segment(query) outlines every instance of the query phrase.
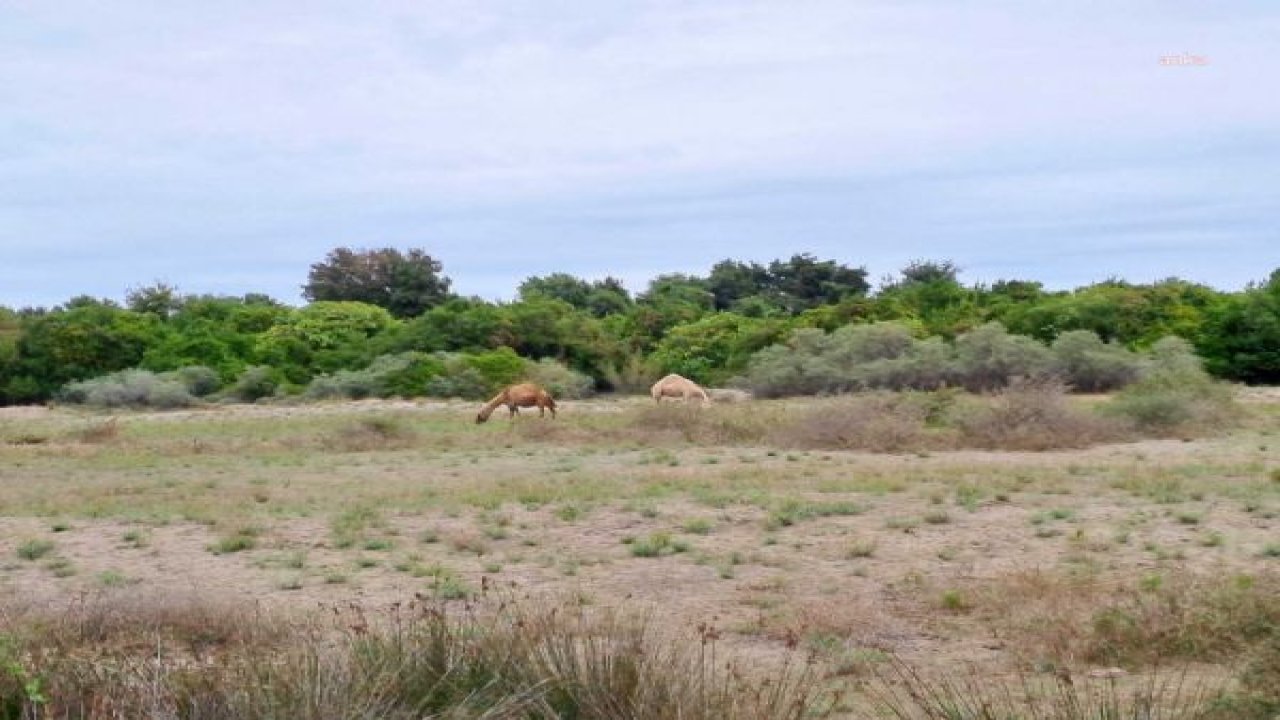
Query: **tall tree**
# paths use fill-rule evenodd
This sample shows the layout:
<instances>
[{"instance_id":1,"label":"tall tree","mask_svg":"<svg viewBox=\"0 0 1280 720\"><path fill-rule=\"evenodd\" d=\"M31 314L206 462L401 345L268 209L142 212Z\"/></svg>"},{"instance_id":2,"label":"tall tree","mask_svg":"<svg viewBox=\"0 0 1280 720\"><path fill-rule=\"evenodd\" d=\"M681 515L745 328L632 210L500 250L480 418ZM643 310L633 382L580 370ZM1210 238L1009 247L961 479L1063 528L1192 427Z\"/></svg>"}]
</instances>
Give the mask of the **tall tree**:
<instances>
[{"instance_id":1,"label":"tall tree","mask_svg":"<svg viewBox=\"0 0 1280 720\"><path fill-rule=\"evenodd\" d=\"M175 314L181 306L182 298L177 287L161 281L157 281L151 285L134 288L130 288L126 293L126 307L135 312L152 314L160 318L168 318Z\"/></svg>"},{"instance_id":2,"label":"tall tree","mask_svg":"<svg viewBox=\"0 0 1280 720\"><path fill-rule=\"evenodd\" d=\"M612 277L590 282L566 273L559 272L544 276L529 277L519 285L518 293L521 300L527 301L539 297L561 300L581 310L585 310L598 317L625 311L632 303L630 296L620 281Z\"/></svg>"},{"instance_id":3,"label":"tall tree","mask_svg":"<svg viewBox=\"0 0 1280 720\"><path fill-rule=\"evenodd\" d=\"M823 304L834 303L846 297L866 294L870 287L866 280L866 271L862 268L853 268L840 264L833 260L820 260L808 253L794 255L787 261L777 260L770 263L768 270L772 287L790 312L795 313Z\"/></svg>"},{"instance_id":4,"label":"tall tree","mask_svg":"<svg viewBox=\"0 0 1280 720\"><path fill-rule=\"evenodd\" d=\"M767 268L756 263L747 263L726 259L713 266L707 281L708 288L714 297L715 310L728 310L744 299L765 295L772 289L772 279Z\"/></svg>"},{"instance_id":5,"label":"tall tree","mask_svg":"<svg viewBox=\"0 0 1280 720\"><path fill-rule=\"evenodd\" d=\"M312 265L302 293L309 301L356 301L382 307L398 318L414 317L450 298L451 280L442 274L442 264L420 249L411 249L406 252L391 248L352 250L341 246L330 252L323 261Z\"/></svg>"},{"instance_id":6,"label":"tall tree","mask_svg":"<svg viewBox=\"0 0 1280 720\"><path fill-rule=\"evenodd\" d=\"M918 322L924 332L953 338L981 324L980 309L977 304L978 291L964 288L957 279L959 268L950 261L913 261L900 271L901 279L888 278L883 284L877 299L877 315L884 320L906 320Z\"/></svg>"}]
</instances>

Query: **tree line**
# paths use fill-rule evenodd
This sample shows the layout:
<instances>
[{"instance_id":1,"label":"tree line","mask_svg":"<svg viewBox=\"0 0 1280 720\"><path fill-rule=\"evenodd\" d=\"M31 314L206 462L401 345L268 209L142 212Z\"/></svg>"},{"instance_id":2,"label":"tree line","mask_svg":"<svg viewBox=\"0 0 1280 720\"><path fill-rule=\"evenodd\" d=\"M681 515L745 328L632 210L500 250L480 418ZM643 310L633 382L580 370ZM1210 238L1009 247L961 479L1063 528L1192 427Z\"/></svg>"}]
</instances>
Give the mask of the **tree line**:
<instances>
[{"instance_id":1,"label":"tree line","mask_svg":"<svg viewBox=\"0 0 1280 720\"><path fill-rule=\"evenodd\" d=\"M420 374L465 357L481 383L520 373L513 360L553 362L586 376L597 389L632 389L665 372L677 372L705 383L720 384L742 374L756 354L812 332L894 321L916 338L948 342L995 322L1014 335L1050 344L1066 333L1088 331L1108 346L1142 351L1168 335L1191 342L1212 375L1250 383L1280 383L1280 270L1238 291L1222 291L1176 278L1141 285L1113 279L1068 291L1051 291L1032 279L966 285L952 261L917 261L873 287L864 269L802 253L763 264L725 259L702 275L674 273L654 277L643 291L632 295L617 279L588 280L564 273L526 278L511 303L455 295L441 262L422 250L336 248L310 267L303 293L309 304L295 308L264 295L185 295L163 282L132 289L121 303L81 295L53 308L0 308L0 404L43 403L73 383L132 368L161 373L201 366L217 386L243 382L249 372L276 392L298 391L320 378L361 371L388 357L432 356Z\"/></svg>"}]
</instances>

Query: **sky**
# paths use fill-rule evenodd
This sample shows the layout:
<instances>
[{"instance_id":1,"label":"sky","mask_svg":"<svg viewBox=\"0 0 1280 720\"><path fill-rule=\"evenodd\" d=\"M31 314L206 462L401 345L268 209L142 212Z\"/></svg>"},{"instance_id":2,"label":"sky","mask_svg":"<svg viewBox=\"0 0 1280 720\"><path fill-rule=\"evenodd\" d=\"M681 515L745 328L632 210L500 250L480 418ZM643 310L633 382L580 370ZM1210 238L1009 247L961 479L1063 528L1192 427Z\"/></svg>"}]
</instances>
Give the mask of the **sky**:
<instances>
[{"instance_id":1,"label":"sky","mask_svg":"<svg viewBox=\"0 0 1280 720\"><path fill-rule=\"evenodd\" d=\"M456 293L506 301L525 277L565 271L591 280L612 275L636 293L661 272L705 273L722 258L760 262L804 252L867 269L876 282L918 259L953 260L967 283L1026 278L1063 290L1115 277L1141 283L1176 276L1231 291L1265 279L1280 256L1280 2L894 0L468 2L445 0L347 2L0 0L0 306L53 306L82 294L122 301L127 290L164 281L184 293L265 294L298 305L309 267L336 247L423 249L441 261Z\"/></svg>"}]
</instances>

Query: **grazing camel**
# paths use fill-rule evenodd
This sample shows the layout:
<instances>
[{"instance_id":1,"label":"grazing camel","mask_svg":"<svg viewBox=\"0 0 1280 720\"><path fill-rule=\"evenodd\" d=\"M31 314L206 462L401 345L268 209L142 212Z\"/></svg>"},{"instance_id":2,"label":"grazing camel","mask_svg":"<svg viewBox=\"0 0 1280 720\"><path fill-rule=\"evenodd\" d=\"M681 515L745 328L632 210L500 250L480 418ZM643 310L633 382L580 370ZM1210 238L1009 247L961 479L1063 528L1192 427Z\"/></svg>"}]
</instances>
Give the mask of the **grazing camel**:
<instances>
[{"instance_id":1,"label":"grazing camel","mask_svg":"<svg viewBox=\"0 0 1280 720\"><path fill-rule=\"evenodd\" d=\"M540 417L544 416L545 410L550 410L552 418L556 418L556 403L547 391L535 383L522 383L507 387L482 407L475 420L477 424L486 422L494 410L501 405L506 405L510 411L510 416L513 420L520 407L538 407Z\"/></svg>"},{"instance_id":2,"label":"grazing camel","mask_svg":"<svg viewBox=\"0 0 1280 720\"><path fill-rule=\"evenodd\" d=\"M651 395L656 402L660 403L663 397L678 397L687 402L692 398L700 398L703 403L710 403L711 401L705 390L692 381L677 374L669 374L658 381L651 387Z\"/></svg>"}]
</instances>

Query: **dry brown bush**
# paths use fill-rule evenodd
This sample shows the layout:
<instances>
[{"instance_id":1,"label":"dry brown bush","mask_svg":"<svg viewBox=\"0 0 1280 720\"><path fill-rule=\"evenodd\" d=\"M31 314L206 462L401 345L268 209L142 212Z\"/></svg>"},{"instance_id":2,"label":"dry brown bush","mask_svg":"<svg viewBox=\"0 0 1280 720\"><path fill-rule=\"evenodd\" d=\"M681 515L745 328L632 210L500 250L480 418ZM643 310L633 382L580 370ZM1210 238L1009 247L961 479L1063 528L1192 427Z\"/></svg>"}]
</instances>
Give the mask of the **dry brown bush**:
<instances>
[{"instance_id":1,"label":"dry brown bush","mask_svg":"<svg viewBox=\"0 0 1280 720\"><path fill-rule=\"evenodd\" d=\"M1132 437L1125 423L1073 407L1067 397L1065 384L1054 378L1023 378L1011 382L1009 386L979 403L971 403L957 408L953 415L953 423L960 433L960 441L964 446L991 449L1036 451L1065 448L1081 448L1104 442L1117 442Z\"/></svg>"},{"instance_id":2,"label":"dry brown bush","mask_svg":"<svg viewBox=\"0 0 1280 720\"><path fill-rule=\"evenodd\" d=\"M927 408L920 403L910 402L904 395L884 392L846 396L819 403L798 412L772 428L768 436L771 441L789 447L840 450L867 450L879 452L896 452L942 446L948 443L944 434L931 432L926 427Z\"/></svg>"},{"instance_id":3,"label":"dry brown bush","mask_svg":"<svg viewBox=\"0 0 1280 720\"><path fill-rule=\"evenodd\" d=\"M747 444L760 442L766 437L769 427L774 423L779 412L779 408L750 404L727 406L709 406L697 403L663 403L646 407L634 414L626 431L628 435L635 434L653 440L682 440L687 442L709 444Z\"/></svg>"}]
</instances>

